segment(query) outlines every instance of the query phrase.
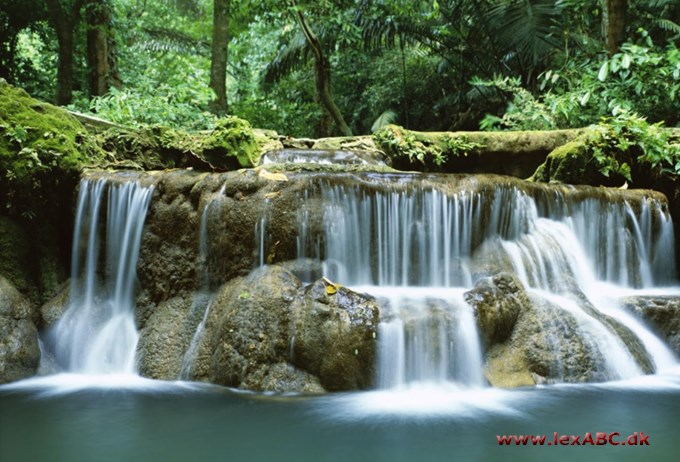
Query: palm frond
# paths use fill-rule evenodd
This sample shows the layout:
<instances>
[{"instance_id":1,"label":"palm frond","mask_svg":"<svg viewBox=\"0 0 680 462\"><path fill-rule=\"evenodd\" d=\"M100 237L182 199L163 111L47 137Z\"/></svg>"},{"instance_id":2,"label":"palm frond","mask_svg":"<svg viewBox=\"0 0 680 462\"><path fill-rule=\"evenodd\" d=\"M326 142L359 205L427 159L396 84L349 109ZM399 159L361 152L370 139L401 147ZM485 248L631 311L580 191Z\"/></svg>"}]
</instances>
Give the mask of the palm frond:
<instances>
[{"instance_id":1,"label":"palm frond","mask_svg":"<svg viewBox=\"0 0 680 462\"><path fill-rule=\"evenodd\" d=\"M395 111L388 109L379 115L377 119L373 123L371 127L371 131L374 132L385 126L395 122L397 118L397 115Z\"/></svg>"},{"instance_id":2,"label":"palm frond","mask_svg":"<svg viewBox=\"0 0 680 462\"><path fill-rule=\"evenodd\" d=\"M657 20L657 25L658 23L659 27L666 31L674 33L680 34L680 26L679 24L672 21L671 20L662 18Z\"/></svg>"},{"instance_id":3,"label":"palm frond","mask_svg":"<svg viewBox=\"0 0 680 462\"><path fill-rule=\"evenodd\" d=\"M276 83L294 71L300 69L308 63L311 58L311 56L306 39L302 33L296 33L288 42L281 45L276 56L265 68L263 74L263 83L265 87Z\"/></svg>"},{"instance_id":4,"label":"palm frond","mask_svg":"<svg viewBox=\"0 0 680 462\"><path fill-rule=\"evenodd\" d=\"M163 54L166 53L191 54L197 54L205 56L209 56L210 52L210 43L202 40L197 40L189 35L175 29L165 28L144 28L143 31L146 35L146 38L138 43L139 47L147 51Z\"/></svg>"},{"instance_id":5,"label":"palm frond","mask_svg":"<svg viewBox=\"0 0 680 462\"><path fill-rule=\"evenodd\" d=\"M522 67L532 67L536 65L552 50L560 46L560 43L555 26L560 17L561 9L551 0L510 0L497 3L488 10L487 15L490 25L498 39L498 43L505 52L503 56L519 59Z\"/></svg>"}]
</instances>

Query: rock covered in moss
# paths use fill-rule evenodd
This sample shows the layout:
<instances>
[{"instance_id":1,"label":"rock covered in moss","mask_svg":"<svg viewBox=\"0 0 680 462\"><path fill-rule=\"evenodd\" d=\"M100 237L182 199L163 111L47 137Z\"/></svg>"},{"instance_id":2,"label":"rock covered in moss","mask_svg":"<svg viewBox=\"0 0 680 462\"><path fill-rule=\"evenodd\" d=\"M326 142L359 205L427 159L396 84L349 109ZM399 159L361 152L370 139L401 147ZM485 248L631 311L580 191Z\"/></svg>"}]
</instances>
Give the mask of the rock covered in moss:
<instances>
[{"instance_id":1,"label":"rock covered in moss","mask_svg":"<svg viewBox=\"0 0 680 462\"><path fill-rule=\"evenodd\" d=\"M9 209L21 215L36 215L40 213L38 203L49 201L49 194L54 194L55 186L68 181L75 182L83 167L95 165L104 158L104 153L91 138L83 126L65 110L33 99L23 90L7 84L4 80L0 80L0 172L0 193L7 202Z\"/></svg>"},{"instance_id":2,"label":"rock covered in moss","mask_svg":"<svg viewBox=\"0 0 680 462\"><path fill-rule=\"evenodd\" d=\"M553 182L569 184L579 184L596 186L621 184L626 180L618 175L614 175L610 178L605 176L601 173L602 164L594 157L591 149L583 138L567 143L553 150L548 156L543 164L537 168L530 180L540 182Z\"/></svg>"},{"instance_id":3,"label":"rock covered in moss","mask_svg":"<svg viewBox=\"0 0 680 462\"><path fill-rule=\"evenodd\" d=\"M257 164L262 153L282 147L277 134L261 130L253 130L247 121L234 116L231 116L218 120L214 129L210 131L190 132L162 126L152 126L133 129L119 127L109 129L98 135L104 149L111 153L115 160L106 166L119 169L124 168L146 170L177 168L191 168L201 171L226 171L253 167Z\"/></svg>"},{"instance_id":4,"label":"rock covered in moss","mask_svg":"<svg viewBox=\"0 0 680 462\"><path fill-rule=\"evenodd\" d=\"M0 276L0 383L5 383L29 377L35 374L38 368L40 360L40 352L38 342L38 332L32 320L32 310L29 303L4 277Z\"/></svg>"},{"instance_id":5,"label":"rock covered in moss","mask_svg":"<svg viewBox=\"0 0 680 462\"><path fill-rule=\"evenodd\" d=\"M387 125L373 134L375 144L391 158L394 167L403 170L434 171L457 173L493 173L525 178L531 175L553 149L575 139L582 134L582 130L520 131L488 132L422 132L410 130L394 125Z\"/></svg>"},{"instance_id":6,"label":"rock covered in moss","mask_svg":"<svg viewBox=\"0 0 680 462\"><path fill-rule=\"evenodd\" d=\"M253 130L248 122L235 116L228 116L219 120L214 129L202 139L200 147L204 158L217 170L232 170L236 168L248 168L259 164L260 148Z\"/></svg>"}]
</instances>

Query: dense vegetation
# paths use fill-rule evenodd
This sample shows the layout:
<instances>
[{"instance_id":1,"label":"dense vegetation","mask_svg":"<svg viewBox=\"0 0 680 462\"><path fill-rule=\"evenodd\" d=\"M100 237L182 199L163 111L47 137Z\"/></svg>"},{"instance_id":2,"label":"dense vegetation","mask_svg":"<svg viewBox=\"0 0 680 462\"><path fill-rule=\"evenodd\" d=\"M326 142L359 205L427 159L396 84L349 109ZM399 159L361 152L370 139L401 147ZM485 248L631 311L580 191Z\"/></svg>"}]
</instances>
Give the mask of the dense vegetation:
<instances>
[{"instance_id":1,"label":"dense vegetation","mask_svg":"<svg viewBox=\"0 0 680 462\"><path fill-rule=\"evenodd\" d=\"M379 0L269 1L233 0L0 0L0 76L36 97L90 112L126 125L162 124L190 129L209 128L219 114L229 113L248 119L254 125L297 136L368 133L391 121L415 130L534 129L586 126L623 113L635 113L653 123L663 121L669 126L680 124L680 3L673 0L502 0L447 0L435 1Z\"/></svg>"},{"instance_id":2,"label":"dense vegetation","mask_svg":"<svg viewBox=\"0 0 680 462\"><path fill-rule=\"evenodd\" d=\"M673 0L502 0L445 0L437 1L381 0L265 1L233 0L0 0L0 77L38 97L130 127L161 125L188 130L213 129L223 115L237 115L255 126L298 137L369 134L393 122L410 130L530 130L595 126L585 141L601 172L630 178L630 155L675 174L680 168L680 150L659 127L680 125L680 3ZM630 151L616 159L612 151ZM430 154L414 152L416 159Z\"/></svg>"}]
</instances>

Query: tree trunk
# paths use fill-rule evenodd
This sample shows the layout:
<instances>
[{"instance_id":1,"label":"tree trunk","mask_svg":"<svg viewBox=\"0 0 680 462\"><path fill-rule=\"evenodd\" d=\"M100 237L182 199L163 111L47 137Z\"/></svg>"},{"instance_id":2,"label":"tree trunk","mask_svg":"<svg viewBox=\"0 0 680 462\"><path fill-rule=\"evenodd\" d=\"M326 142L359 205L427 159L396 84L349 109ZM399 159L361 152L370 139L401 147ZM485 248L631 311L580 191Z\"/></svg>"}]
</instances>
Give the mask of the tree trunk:
<instances>
[{"instance_id":1,"label":"tree trunk","mask_svg":"<svg viewBox=\"0 0 680 462\"><path fill-rule=\"evenodd\" d=\"M67 105L71 102L73 89L73 41L74 37L73 30L69 25L61 25L62 30L57 33L58 41L58 58L57 81L56 103L59 105Z\"/></svg>"},{"instance_id":2,"label":"tree trunk","mask_svg":"<svg viewBox=\"0 0 680 462\"><path fill-rule=\"evenodd\" d=\"M625 37L625 31L627 7L627 0L604 0L605 8L603 8L603 29L605 40L607 50L610 56L618 52L621 44Z\"/></svg>"},{"instance_id":3,"label":"tree trunk","mask_svg":"<svg viewBox=\"0 0 680 462\"><path fill-rule=\"evenodd\" d=\"M71 5L71 9L65 12L59 0L47 0L49 16L56 33L58 41L58 59L57 80L56 103L60 105L66 105L71 102L73 89L73 63L74 41L74 28L77 22L83 2L83 0L75 0Z\"/></svg>"},{"instance_id":4,"label":"tree trunk","mask_svg":"<svg viewBox=\"0 0 680 462\"><path fill-rule=\"evenodd\" d=\"M0 78L3 78L9 82L14 83L12 78L11 71L14 70L14 63L16 52L17 32L8 28L4 30L0 30Z\"/></svg>"},{"instance_id":5,"label":"tree trunk","mask_svg":"<svg viewBox=\"0 0 680 462\"><path fill-rule=\"evenodd\" d=\"M86 0L87 42L87 53L89 72L89 84L90 96L100 96L106 94L112 85L119 84L117 73L117 60L114 54L115 50L115 43L111 29L111 23L112 17L111 6L108 0Z\"/></svg>"},{"instance_id":6,"label":"tree trunk","mask_svg":"<svg viewBox=\"0 0 680 462\"><path fill-rule=\"evenodd\" d=\"M227 84L226 80L227 76L228 49L229 31L229 14L230 0L214 0L213 30L212 39L212 49L210 79L210 87L214 92L216 97L212 104L212 111L220 115L226 113L228 108L227 93Z\"/></svg>"},{"instance_id":7,"label":"tree trunk","mask_svg":"<svg viewBox=\"0 0 680 462\"><path fill-rule=\"evenodd\" d=\"M110 28L107 37L107 47L108 53L107 57L108 65L108 78L109 90L111 87L122 88L122 83L118 63L118 48L113 31Z\"/></svg>"},{"instance_id":8,"label":"tree trunk","mask_svg":"<svg viewBox=\"0 0 680 462\"><path fill-rule=\"evenodd\" d=\"M108 90L107 76L108 72L108 54L107 31L107 21L104 3L97 0L88 0L86 4L87 38L87 53L89 72L89 86L90 96L100 96L105 94Z\"/></svg>"},{"instance_id":9,"label":"tree trunk","mask_svg":"<svg viewBox=\"0 0 680 462\"><path fill-rule=\"evenodd\" d=\"M301 10L298 8L296 12L298 21L305 37L314 54L315 66L315 80L316 88L319 100L323 107L333 119L337 127L344 136L351 136L352 133L350 129L332 97L330 89L330 65L322 49L320 42L307 23Z\"/></svg>"}]
</instances>

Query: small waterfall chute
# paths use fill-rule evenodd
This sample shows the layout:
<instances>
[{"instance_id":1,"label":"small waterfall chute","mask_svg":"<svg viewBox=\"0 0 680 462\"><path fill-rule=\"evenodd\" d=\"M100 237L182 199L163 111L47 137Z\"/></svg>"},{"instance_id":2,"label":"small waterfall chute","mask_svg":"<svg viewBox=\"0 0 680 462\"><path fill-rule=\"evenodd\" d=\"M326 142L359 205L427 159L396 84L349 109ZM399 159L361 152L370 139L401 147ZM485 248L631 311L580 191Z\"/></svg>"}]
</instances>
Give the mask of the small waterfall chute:
<instances>
[{"instance_id":1,"label":"small waterfall chute","mask_svg":"<svg viewBox=\"0 0 680 462\"><path fill-rule=\"evenodd\" d=\"M135 353L138 337L134 319L134 293L136 278L136 267L146 213L153 191L153 186L143 186L137 181L110 182L104 179L82 181L78 198L72 256L72 270L69 307L48 334L57 363L67 371L88 374L131 374L135 372ZM101 269L100 248L105 248L104 265ZM101 231L105 232L106 245L102 246ZM103 203L107 204L105 216L102 209Z\"/></svg>"}]
</instances>

